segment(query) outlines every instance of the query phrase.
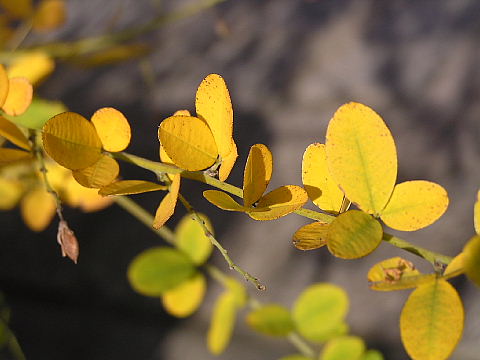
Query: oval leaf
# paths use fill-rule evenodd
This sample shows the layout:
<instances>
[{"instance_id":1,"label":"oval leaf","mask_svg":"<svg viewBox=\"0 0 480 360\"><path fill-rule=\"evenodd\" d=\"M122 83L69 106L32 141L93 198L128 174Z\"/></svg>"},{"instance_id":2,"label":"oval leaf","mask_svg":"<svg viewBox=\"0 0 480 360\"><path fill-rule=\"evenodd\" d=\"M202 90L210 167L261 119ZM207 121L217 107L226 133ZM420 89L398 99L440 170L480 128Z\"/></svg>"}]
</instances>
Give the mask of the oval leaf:
<instances>
[{"instance_id":1,"label":"oval leaf","mask_svg":"<svg viewBox=\"0 0 480 360\"><path fill-rule=\"evenodd\" d=\"M238 156L238 153L236 144L235 144L232 139L232 145L230 153L227 155L221 156L221 165L219 169L219 180L221 181L225 181L228 177L235 163Z\"/></svg>"},{"instance_id":2,"label":"oval leaf","mask_svg":"<svg viewBox=\"0 0 480 360\"><path fill-rule=\"evenodd\" d=\"M353 259L365 256L372 252L378 247L382 240L383 232L382 227L378 221L370 215L358 210L351 210L337 216L330 225L328 234L327 245L330 252L335 256L346 259Z\"/></svg>"},{"instance_id":3,"label":"oval leaf","mask_svg":"<svg viewBox=\"0 0 480 360\"><path fill-rule=\"evenodd\" d=\"M237 302L234 294L228 291L226 291L219 296L214 306L211 322L207 336L207 345L210 352L216 355L221 354L227 347L231 339L236 320L237 310Z\"/></svg>"},{"instance_id":4,"label":"oval leaf","mask_svg":"<svg viewBox=\"0 0 480 360\"><path fill-rule=\"evenodd\" d=\"M125 195L136 194L154 191L166 190L169 188L166 186L151 182L140 180L125 180L112 183L107 186L101 188L98 193L103 196L114 195Z\"/></svg>"},{"instance_id":5,"label":"oval leaf","mask_svg":"<svg viewBox=\"0 0 480 360\"><path fill-rule=\"evenodd\" d=\"M189 316L195 312L201 304L205 294L206 288L206 280L204 275L200 273L196 273L194 276L184 281L177 286L165 292L162 297L162 302L165 309L171 315L181 318Z\"/></svg>"},{"instance_id":6,"label":"oval leaf","mask_svg":"<svg viewBox=\"0 0 480 360\"><path fill-rule=\"evenodd\" d=\"M94 113L91 120L103 145L104 149L111 152L117 152L122 151L127 147L130 142L131 136L131 130L128 121L121 112L113 108L108 107L106 108L101 108Z\"/></svg>"},{"instance_id":7,"label":"oval leaf","mask_svg":"<svg viewBox=\"0 0 480 360\"><path fill-rule=\"evenodd\" d=\"M387 205L381 214L381 218L387 226L397 230L406 231L414 231L430 225L443 215L447 208L449 202L447 193L445 189L439 185L433 182L416 180L418 181L409 181L401 183L395 186L392 196Z\"/></svg>"},{"instance_id":8,"label":"oval leaf","mask_svg":"<svg viewBox=\"0 0 480 360\"><path fill-rule=\"evenodd\" d=\"M416 360L439 360L446 359L451 355L462 335L464 322L464 312L461 300L455 289L447 282L447 281L440 279L429 284L419 286L409 297L402 311L400 319L400 328L402 341L410 357Z\"/></svg>"},{"instance_id":9,"label":"oval leaf","mask_svg":"<svg viewBox=\"0 0 480 360\"><path fill-rule=\"evenodd\" d=\"M211 203L221 209L229 211L237 211L241 212L250 211L250 209L243 206L237 203L231 196L226 193L222 191L214 190L207 190L203 192L203 196Z\"/></svg>"},{"instance_id":10,"label":"oval leaf","mask_svg":"<svg viewBox=\"0 0 480 360\"><path fill-rule=\"evenodd\" d=\"M158 208L157 209L153 224L154 229L158 229L164 225L170 218L173 214L175 209L178 197L180 185L181 174L173 174L172 177L172 182L169 189L169 193L163 198Z\"/></svg>"},{"instance_id":11,"label":"oval leaf","mask_svg":"<svg viewBox=\"0 0 480 360\"><path fill-rule=\"evenodd\" d=\"M162 295L167 291L174 288L184 281L190 278L196 272L195 267L188 256L178 250L167 247L157 247L144 251L133 259L128 268L127 274L129 282L135 291L147 296L158 296Z\"/></svg>"},{"instance_id":12,"label":"oval leaf","mask_svg":"<svg viewBox=\"0 0 480 360\"><path fill-rule=\"evenodd\" d=\"M462 252L464 253L463 264L467 277L472 281L478 286L480 286L480 236L474 236L467 244Z\"/></svg>"},{"instance_id":13,"label":"oval leaf","mask_svg":"<svg viewBox=\"0 0 480 360\"><path fill-rule=\"evenodd\" d=\"M175 245L189 256L196 265L201 265L206 261L212 252L213 246L210 240L205 233L203 226L189 215L185 215L181 220L175 229ZM199 214L208 230L213 234L213 228L207 216L203 214Z\"/></svg>"},{"instance_id":14,"label":"oval leaf","mask_svg":"<svg viewBox=\"0 0 480 360\"><path fill-rule=\"evenodd\" d=\"M25 195L21 202L21 215L26 225L32 230L38 232L43 231L50 223L54 215L55 215L56 205L55 201L52 195L42 188L36 188Z\"/></svg>"},{"instance_id":15,"label":"oval leaf","mask_svg":"<svg viewBox=\"0 0 480 360\"><path fill-rule=\"evenodd\" d=\"M19 161L27 160L32 158L32 153L21 150L6 148L0 148L0 166Z\"/></svg>"},{"instance_id":16,"label":"oval leaf","mask_svg":"<svg viewBox=\"0 0 480 360\"><path fill-rule=\"evenodd\" d=\"M315 143L308 146L303 156L302 165L302 181L305 189L311 201L322 210L334 213L338 213L342 206L344 195L334 180L330 176L327 164L326 153L324 144Z\"/></svg>"},{"instance_id":17,"label":"oval leaf","mask_svg":"<svg viewBox=\"0 0 480 360\"><path fill-rule=\"evenodd\" d=\"M326 138L326 148L328 167L333 178L344 192L347 198L354 203L361 209L370 214L380 214L390 198L396 181L397 171L397 158L395 145L392 135L380 116L370 108L364 105L352 102L341 106L335 113L328 126Z\"/></svg>"},{"instance_id":18,"label":"oval leaf","mask_svg":"<svg viewBox=\"0 0 480 360\"><path fill-rule=\"evenodd\" d=\"M326 245L328 232L329 224L320 222L315 222L306 225L297 230L293 236L293 243L295 247L301 250L311 250L319 248Z\"/></svg>"},{"instance_id":19,"label":"oval leaf","mask_svg":"<svg viewBox=\"0 0 480 360\"><path fill-rule=\"evenodd\" d=\"M243 197L245 206L250 207L262 197L270 181L273 168L273 159L270 151L264 144L256 144L251 147L248 157L244 173L243 188Z\"/></svg>"},{"instance_id":20,"label":"oval leaf","mask_svg":"<svg viewBox=\"0 0 480 360\"><path fill-rule=\"evenodd\" d=\"M21 77L9 78L9 85L8 94L3 104L2 108L6 114L13 116L21 115L26 111L32 100L33 92L32 86L26 78Z\"/></svg>"},{"instance_id":21,"label":"oval leaf","mask_svg":"<svg viewBox=\"0 0 480 360\"><path fill-rule=\"evenodd\" d=\"M72 172L73 176L77 182L83 186L91 188L100 188L112 183L117 177L119 173L119 166L118 162L114 159L107 155L101 155L100 159L92 165L84 169L76 170Z\"/></svg>"},{"instance_id":22,"label":"oval leaf","mask_svg":"<svg viewBox=\"0 0 480 360\"><path fill-rule=\"evenodd\" d=\"M95 163L100 158L102 144L92 123L79 114L71 112L66 112L55 116L46 123L43 128L43 142L46 152L57 162L61 165L72 170L83 169Z\"/></svg>"},{"instance_id":23,"label":"oval leaf","mask_svg":"<svg viewBox=\"0 0 480 360\"><path fill-rule=\"evenodd\" d=\"M0 116L0 136L4 137L14 144L26 150L30 150L31 148L28 140L21 130L15 125L11 122L3 117Z\"/></svg>"},{"instance_id":24,"label":"oval leaf","mask_svg":"<svg viewBox=\"0 0 480 360\"><path fill-rule=\"evenodd\" d=\"M256 331L266 335L275 336L287 336L290 332L294 330L294 325L289 311L285 307L275 304L268 304L262 306L259 308L252 311L247 315L246 320L247 324Z\"/></svg>"},{"instance_id":25,"label":"oval leaf","mask_svg":"<svg viewBox=\"0 0 480 360\"><path fill-rule=\"evenodd\" d=\"M165 151L175 164L181 168L191 171L203 170L213 165L218 156L217 147L211 131L205 122L195 117L187 116L172 116L162 121L158 133L159 139Z\"/></svg>"},{"instance_id":26,"label":"oval leaf","mask_svg":"<svg viewBox=\"0 0 480 360\"><path fill-rule=\"evenodd\" d=\"M21 182L17 180L7 179L3 177L0 177L0 210L10 210L14 208L20 199L22 195L23 191L23 187Z\"/></svg>"},{"instance_id":27,"label":"oval leaf","mask_svg":"<svg viewBox=\"0 0 480 360\"><path fill-rule=\"evenodd\" d=\"M3 65L1 63L0 65L0 107L2 107L5 101L8 94L9 86L9 81L7 73Z\"/></svg>"},{"instance_id":28,"label":"oval leaf","mask_svg":"<svg viewBox=\"0 0 480 360\"><path fill-rule=\"evenodd\" d=\"M320 360L361 360L365 350L365 346L364 342L361 338L354 336L341 336L333 339L327 342L320 355Z\"/></svg>"}]
</instances>

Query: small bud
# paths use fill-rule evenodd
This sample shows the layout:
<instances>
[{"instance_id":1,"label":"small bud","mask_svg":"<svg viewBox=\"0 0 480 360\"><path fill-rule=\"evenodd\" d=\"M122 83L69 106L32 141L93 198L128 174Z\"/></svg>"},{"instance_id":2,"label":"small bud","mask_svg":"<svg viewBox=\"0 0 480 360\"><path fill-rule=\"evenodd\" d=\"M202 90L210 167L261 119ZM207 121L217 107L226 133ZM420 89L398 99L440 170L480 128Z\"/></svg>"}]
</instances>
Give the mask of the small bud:
<instances>
[{"instance_id":1,"label":"small bud","mask_svg":"<svg viewBox=\"0 0 480 360\"><path fill-rule=\"evenodd\" d=\"M61 247L62 255L63 257L68 256L76 265L79 254L79 248L78 241L73 232L68 226L67 222L62 219L59 223L57 235L57 241Z\"/></svg>"}]
</instances>

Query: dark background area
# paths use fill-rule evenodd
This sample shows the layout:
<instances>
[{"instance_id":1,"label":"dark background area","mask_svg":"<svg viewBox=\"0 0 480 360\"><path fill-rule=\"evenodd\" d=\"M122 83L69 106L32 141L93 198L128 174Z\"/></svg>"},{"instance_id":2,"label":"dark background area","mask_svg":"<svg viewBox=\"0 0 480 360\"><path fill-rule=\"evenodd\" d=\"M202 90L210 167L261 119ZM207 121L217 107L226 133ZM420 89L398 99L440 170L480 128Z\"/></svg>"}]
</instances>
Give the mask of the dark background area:
<instances>
[{"instance_id":1,"label":"dark background area","mask_svg":"<svg viewBox=\"0 0 480 360\"><path fill-rule=\"evenodd\" d=\"M121 110L131 122L133 139L128 151L157 161L158 157L157 128L161 120L179 109L194 110L194 97L197 86L208 73L219 73L227 80L234 108L234 135L240 155L229 182L241 186L244 163L250 146L261 141L272 149L275 166L270 189L287 183L301 184L301 161L304 149L313 142L323 142L327 123L336 108L351 100L367 104L381 114L395 137L399 158L399 179L426 179L440 183L449 191L451 203L446 215L432 227L413 233L401 233L401 237L438 252L456 255L473 233L473 206L480 179L480 76L480 2L473 0L440 1L324 0L228 0L211 9L163 27L140 38L153 49L146 57L107 67L85 68L61 61L52 77L37 90L42 97L64 101L69 109L88 117L100 107L111 106ZM125 274L128 264L137 253L162 242L157 236L115 205L98 213L84 214L67 208L65 215L80 241L81 253L78 266L61 257L56 240L56 223L39 235L30 231L22 224L18 210L1 213L0 287L13 311L11 325L28 359L212 359L204 343L213 301L219 290L213 281L201 310L188 320L177 320L165 314L159 300L137 295L128 285ZM295 215L272 222L256 222L241 214L223 212L209 205L200 195L205 186L185 180L181 189L197 209L209 214L219 238L236 262L267 284L268 290L257 295L263 301L274 301L289 306L308 283L328 281L346 288L352 302L348 319L353 334L363 337L370 348L380 348L388 360L408 358L401 346L398 324L401 307L409 292L377 293L367 288L366 273L374 263L388 257L403 255L426 270L424 262L384 243L372 256L354 261L337 260L324 250L303 253L291 246L291 234L308 220ZM68 24L50 35L27 37L27 44L46 39L73 40L133 26L196 1L68 0ZM220 359L275 359L295 351L289 343L255 334L247 328L241 316L232 343ZM463 279L454 281L463 298L467 314L465 336L451 359L470 360L479 359L480 313L479 291ZM162 195L154 193L133 197L153 212ZM124 178L152 179L149 173L121 164ZM221 268L229 271L217 251L212 260ZM185 213L180 206L171 226ZM145 69L151 69L155 79L145 79Z\"/></svg>"}]
</instances>

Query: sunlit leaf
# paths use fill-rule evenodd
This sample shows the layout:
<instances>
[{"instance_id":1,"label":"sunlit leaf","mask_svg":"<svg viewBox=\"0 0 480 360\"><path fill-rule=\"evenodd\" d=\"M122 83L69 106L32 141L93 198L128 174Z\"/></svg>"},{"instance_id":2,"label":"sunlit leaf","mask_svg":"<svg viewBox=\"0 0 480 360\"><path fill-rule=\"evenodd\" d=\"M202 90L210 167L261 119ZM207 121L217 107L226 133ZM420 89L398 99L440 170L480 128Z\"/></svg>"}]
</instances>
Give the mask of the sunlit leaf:
<instances>
[{"instance_id":1,"label":"sunlit leaf","mask_svg":"<svg viewBox=\"0 0 480 360\"><path fill-rule=\"evenodd\" d=\"M0 5L8 12L10 16L17 18L26 18L31 15L33 11L32 0L0 0Z\"/></svg>"},{"instance_id":2,"label":"sunlit leaf","mask_svg":"<svg viewBox=\"0 0 480 360\"><path fill-rule=\"evenodd\" d=\"M9 88L7 96L3 104L2 108L7 115L15 116L23 114L31 103L33 94L33 90L32 86L26 78L21 77L9 78Z\"/></svg>"},{"instance_id":3,"label":"sunlit leaf","mask_svg":"<svg viewBox=\"0 0 480 360\"><path fill-rule=\"evenodd\" d=\"M22 115L16 116L4 116L9 120L15 123L15 124L23 126L27 128L41 129L48 120L56 115L67 111L66 107L60 102L50 101L45 100L37 98L34 98L31 104L28 108Z\"/></svg>"},{"instance_id":4,"label":"sunlit leaf","mask_svg":"<svg viewBox=\"0 0 480 360\"><path fill-rule=\"evenodd\" d=\"M293 238L293 243L295 247L301 250L311 250L319 248L326 245L328 233L329 224L321 222L315 222L303 226L294 233Z\"/></svg>"},{"instance_id":5,"label":"sunlit leaf","mask_svg":"<svg viewBox=\"0 0 480 360\"><path fill-rule=\"evenodd\" d=\"M172 289L191 277L196 271L195 267L187 255L178 250L167 247L156 247L147 250L136 256L129 265L127 273L130 284L137 292L147 296L159 296Z\"/></svg>"},{"instance_id":6,"label":"sunlit leaf","mask_svg":"<svg viewBox=\"0 0 480 360\"><path fill-rule=\"evenodd\" d=\"M0 176L0 210L10 210L15 207L19 200L23 192L23 188L21 183L19 181L7 179Z\"/></svg>"},{"instance_id":7,"label":"sunlit leaf","mask_svg":"<svg viewBox=\"0 0 480 360\"><path fill-rule=\"evenodd\" d=\"M8 120L0 116L0 136L4 137L14 144L26 150L30 150L31 148L28 140L22 131L18 127Z\"/></svg>"},{"instance_id":8,"label":"sunlit leaf","mask_svg":"<svg viewBox=\"0 0 480 360\"><path fill-rule=\"evenodd\" d=\"M66 17L66 13L65 4L64 0L41 0L41 1L36 10L33 20L33 28L38 31L48 31L53 30L59 27L65 23Z\"/></svg>"},{"instance_id":9,"label":"sunlit leaf","mask_svg":"<svg viewBox=\"0 0 480 360\"><path fill-rule=\"evenodd\" d=\"M229 211L237 211L242 212L249 211L249 208L243 206L237 203L231 196L226 193L222 191L214 190L207 190L203 192L203 196L211 203L221 209Z\"/></svg>"},{"instance_id":10,"label":"sunlit leaf","mask_svg":"<svg viewBox=\"0 0 480 360\"><path fill-rule=\"evenodd\" d=\"M282 306L275 304L266 304L249 312L246 318L247 324L255 330L263 334L273 336L285 336L295 329L289 310Z\"/></svg>"},{"instance_id":11,"label":"sunlit leaf","mask_svg":"<svg viewBox=\"0 0 480 360\"><path fill-rule=\"evenodd\" d=\"M365 350L365 346L364 342L361 338L354 336L344 336L332 339L327 342L321 352L319 359L322 360L361 360Z\"/></svg>"},{"instance_id":12,"label":"sunlit leaf","mask_svg":"<svg viewBox=\"0 0 480 360\"><path fill-rule=\"evenodd\" d=\"M463 250L464 256L463 263L467 277L472 281L478 286L480 286L480 236L476 235L466 245Z\"/></svg>"},{"instance_id":13,"label":"sunlit leaf","mask_svg":"<svg viewBox=\"0 0 480 360\"><path fill-rule=\"evenodd\" d=\"M349 305L348 297L344 290L334 285L325 283L321 283L312 285L302 292L293 305L292 316L299 333L307 339L312 341L319 342L324 341L330 337L332 333L336 333L339 325L341 325L347 313Z\"/></svg>"},{"instance_id":14,"label":"sunlit leaf","mask_svg":"<svg viewBox=\"0 0 480 360\"><path fill-rule=\"evenodd\" d=\"M384 358L382 354L377 350L369 350L365 352L361 358L361 360L384 360Z\"/></svg>"},{"instance_id":15,"label":"sunlit leaf","mask_svg":"<svg viewBox=\"0 0 480 360\"><path fill-rule=\"evenodd\" d=\"M55 69L55 62L47 53L40 51L34 51L32 52L28 52L15 58L8 68L8 73L9 77L25 77L31 84L35 85L49 75Z\"/></svg>"},{"instance_id":16,"label":"sunlit leaf","mask_svg":"<svg viewBox=\"0 0 480 360\"><path fill-rule=\"evenodd\" d=\"M27 193L22 199L20 208L22 217L25 223L31 230L39 232L44 230L50 223L55 213L56 208L56 204L52 194L48 193L44 188L36 188Z\"/></svg>"},{"instance_id":17,"label":"sunlit leaf","mask_svg":"<svg viewBox=\"0 0 480 360\"><path fill-rule=\"evenodd\" d=\"M465 271L464 261L465 255L462 251L461 253L454 257L452 260L445 269L443 277L446 279L460 275L464 273Z\"/></svg>"},{"instance_id":18,"label":"sunlit leaf","mask_svg":"<svg viewBox=\"0 0 480 360\"><path fill-rule=\"evenodd\" d=\"M439 360L446 359L451 355L462 335L464 322L464 314L463 305L457 291L446 281L441 278L436 281L425 285L421 285L411 293L401 313L400 322L401 338L407 352L413 360Z\"/></svg>"},{"instance_id":19,"label":"sunlit leaf","mask_svg":"<svg viewBox=\"0 0 480 360\"><path fill-rule=\"evenodd\" d=\"M181 177L180 174L173 174L172 177L172 182L169 189L169 193L163 198L158 208L157 209L153 224L154 229L158 229L164 225L169 218L173 215L177 201L180 187L180 181Z\"/></svg>"},{"instance_id":20,"label":"sunlit leaf","mask_svg":"<svg viewBox=\"0 0 480 360\"><path fill-rule=\"evenodd\" d=\"M356 204L365 212L379 215L387 203L393 190L397 174L397 156L393 137L380 116L367 106L353 102L341 106L334 115L328 126L326 138L326 148L328 167L333 178L344 192L349 200Z\"/></svg>"},{"instance_id":21,"label":"sunlit leaf","mask_svg":"<svg viewBox=\"0 0 480 360\"><path fill-rule=\"evenodd\" d=\"M249 211L248 213L250 217L256 220L273 220L279 218L295 211L302 207L308 200L308 195L304 189L295 185L285 185L287 186L282 186L268 193L259 200L258 203L257 208L254 208L254 211Z\"/></svg>"},{"instance_id":22,"label":"sunlit leaf","mask_svg":"<svg viewBox=\"0 0 480 360\"><path fill-rule=\"evenodd\" d=\"M72 170L81 169L88 167L98 161L101 155L101 150L102 144L92 123L79 114L71 112L66 112L55 116L48 121L43 128L43 142L46 152L57 162L61 165Z\"/></svg>"},{"instance_id":23,"label":"sunlit leaf","mask_svg":"<svg viewBox=\"0 0 480 360\"><path fill-rule=\"evenodd\" d=\"M236 320L237 312L237 307L235 295L228 291L224 291L217 299L214 305L211 322L207 336L207 344L209 351L215 355L221 354L227 347L231 339Z\"/></svg>"},{"instance_id":24,"label":"sunlit leaf","mask_svg":"<svg viewBox=\"0 0 480 360\"><path fill-rule=\"evenodd\" d=\"M2 107L8 94L9 86L9 81L7 73L3 65L1 63L0 66L0 107Z\"/></svg>"},{"instance_id":25,"label":"sunlit leaf","mask_svg":"<svg viewBox=\"0 0 480 360\"><path fill-rule=\"evenodd\" d=\"M175 245L189 256L196 265L201 265L206 261L212 252L213 246L210 240L206 235L203 227L194 219L192 219L191 215L186 215L181 220L175 229ZM200 214L200 216L208 230L213 234L213 229L209 219L206 215Z\"/></svg>"},{"instance_id":26,"label":"sunlit leaf","mask_svg":"<svg viewBox=\"0 0 480 360\"><path fill-rule=\"evenodd\" d=\"M204 275L198 272L194 276L182 282L175 287L163 293L162 302L165 309L171 315L182 318L190 315L196 311L201 304L205 294L206 288L206 280Z\"/></svg>"},{"instance_id":27,"label":"sunlit leaf","mask_svg":"<svg viewBox=\"0 0 480 360\"><path fill-rule=\"evenodd\" d=\"M334 180L330 176L327 164L325 146L324 144L315 143L308 146L303 156L302 167L302 181L305 189L310 199L316 205L321 209L325 211L338 213L342 205L344 195Z\"/></svg>"},{"instance_id":28,"label":"sunlit leaf","mask_svg":"<svg viewBox=\"0 0 480 360\"><path fill-rule=\"evenodd\" d=\"M63 193L65 198L65 202L70 206L79 208L85 212L91 212L98 211L105 208L113 203L113 199L111 198L104 197L98 194L98 190L91 188L87 188L81 185L70 175L66 180L66 184L63 185Z\"/></svg>"},{"instance_id":29,"label":"sunlit leaf","mask_svg":"<svg viewBox=\"0 0 480 360\"><path fill-rule=\"evenodd\" d=\"M406 181L395 186L392 196L384 210L381 213L381 219L390 227L397 230L408 231L414 231L425 227L431 224L441 217L446 210L449 202L447 193L444 188L437 184L427 181L418 181Z\"/></svg>"},{"instance_id":30,"label":"sunlit leaf","mask_svg":"<svg viewBox=\"0 0 480 360\"><path fill-rule=\"evenodd\" d=\"M251 146L244 172L243 189L243 197L245 206L249 207L259 200L264 193L270 181L273 168L273 161L271 152L265 145L261 144Z\"/></svg>"},{"instance_id":31,"label":"sunlit leaf","mask_svg":"<svg viewBox=\"0 0 480 360\"><path fill-rule=\"evenodd\" d=\"M167 154L177 166L190 171L204 170L214 164L218 156L217 147L211 131L205 122L195 117L187 116L172 116L162 121L160 125L158 133L159 139Z\"/></svg>"},{"instance_id":32,"label":"sunlit leaf","mask_svg":"<svg viewBox=\"0 0 480 360\"><path fill-rule=\"evenodd\" d=\"M120 181L114 182L106 186L101 188L98 193L103 196L114 195L125 195L136 194L154 191L167 190L168 188L167 186L147 181L139 180L122 180Z\"/></svg>"},{"instance_id":33,"label":"sunlit leaf","mask_svg":"<svg viewBox=\"0 0 480 360\"><path fill-rule=\"evenodd\" d=\"M92 165L86 168L72 171L72 174L76 181L83 186L91 188L100 188L112 183L117 177L119 173L119 165L116 160L107 155L102 155L99 160Z\"/></svg>"},{"instance_id":34,"label":"sunlit leaf","mask_svg":"<svg viewBox=\"0 0 480 360\"><path fill-rule=\"evenodd\" d=\"M165 163L174 165L174 164L172 160L165 151L165 150L161 144L160 143L159 152L159 156L162 163Z\"/></svg>"},{"instance_id":35,"label":"sunlit leaf","mask_svg":"<svg viewBox=\"0 0 480 360\"><path fill-rule=\"evenodd\" d=\"M353 259L362 257L367 255L376 249L382 240L383 232L382 227L378 221L370 215L358 210L351 210L341 214L333 220L329 227L327 245L330 252L335 256L346 259Z\"/></svg>"},{"instance_id":36,"label":"sunlit leaf","mask_svg":"<svg viewBox=\"0 0 480 360\"><path fill-rule=\"evenodd\" d=\"M477 194L477 201L475 202L474 209L474 227L477 234L480 234L480 190Z\"/></svg>"},{"instance_id":37,"label":"sunlit leaf","mask_svg":"<svg viewBox=\"0 0 480 360\"><path fill-rule=\"evenodd\" d=\"M175 111L174 116L191 116L190 112L189 111L184 109L185 110L179 110Z\"/></svg>"},{"instance_id":38,"label":"sunlit leaf","mask_svg":"<svg viewBox=\"0 0 480 360\"><path fill-rule=\"evenodd\" d=\"M232 145L230 153L227 155L221 156L221 165L219 169L219 180L221 181L225 181L228 177L233 167L238 156L238 153L236 144L235 144L232 139Z\"/></svg>"},{"instance_id":39,"label":"sunlit leaf","mask_svg":"<svg viewBox=\"0 0 480 360\"><path fill-rule=\"evenodd\" d=\"M91 119L92 122L102 143L104 149L108 151L115 152L123 151L127 147L130 142L131 136L131 130L128 121L120 111L110 107L108 108L101 108L94 113Z\"/></svg>"},{"instance_id":40,"label":"sunlit leaf","mask_svg":"<svg viewBox=\"0 0 480 360\"><path fill-rule=\"evenodd\" d=\"M7 164L25 160L33 158L32 157L32 153L21 150L6 148L0 148L0 166L6 165Z\"/></svg>"}]
</instances>

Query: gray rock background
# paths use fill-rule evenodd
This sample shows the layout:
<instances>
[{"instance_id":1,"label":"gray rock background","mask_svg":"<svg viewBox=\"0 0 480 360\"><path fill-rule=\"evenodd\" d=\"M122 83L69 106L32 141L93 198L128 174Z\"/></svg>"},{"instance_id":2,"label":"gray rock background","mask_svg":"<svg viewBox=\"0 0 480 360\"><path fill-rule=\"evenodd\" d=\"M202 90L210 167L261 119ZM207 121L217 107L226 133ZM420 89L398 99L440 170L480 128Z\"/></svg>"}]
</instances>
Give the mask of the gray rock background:
<instances>
[{"instance_id":1,"label":"gray rock background","mask_svg":"<svg viewBox=\"0 0 480 360\"><path fill-rule=\"evenodd\" d=\"M480 130L479 79L480 2L473 0L440 1L322 0L316 1L268 0L228 0L214 8L166 26L142 38L153 46L153 52L142 60L130 61L113 66L87 69L61 63L53 77L38 90L43 97L63 100L71 110L89 117L98 107L113 106L125 113L134 130L130 152L153 159L159 155L156 133L159 122L179 108L194 110L194 95L199 82L212 71L224 75L231 93L235 115L234 131L240 156L229 182L240 186L248 147L258 142L266 143L273 152L275 167L270 188L289 183L301 184L301 157L307 145L323 141L327 123L336 108L348 101L364 102L381 114L395 136L399 158L399 180L426 179L442 184L450 194L451 205L445 216L431 227L414 233L401 233L401 237L425 247L451 255L458 253L473 233L472 211L480 176ZM66 213L81 242L80 264L75 266L60 258L53 225L43 234L32 234L19 221L18 211L0 214L2 249L0 256L0 284L13 310L12 326L29 359L212 359L204 344L213 300L220 290L213 281L205 303L191 319L177 321L164 313L158 301L135 294L126 283L125 272L129 261L142 250L161 243L157 237L115 206L97 214L84 215L72 210ZM261 301L276 301L288 307L309 283L328 281L346 288L352 304L348 318L352 333L364 337L369 347L383 350L386 359L407 359L399 338L398 317L409 292L379 293L367 289L366 271L379 260L401 254L425 270L430 268L424 262L384 243L372 256L354 261L340 261L323 250L304 253L291 246L291 234L308 220L295 215L271 222L255 222L241 214L221 212L208 204L200 195L205 187L186 180L181 187L196 207L210 215L219 238L235 261L269 286L264 294L249 288ZM70 40L140 24L157 15L196 1L68 0L69 24L46 38ZM240 318L233 342L220 359L274 359L296 351L288 343L254 334ZM464 300L467 314L465 336L451 359L468 360L479 359L480 308L479 291L462 278L454 281ZM135 198L153 212L161 198L150 194ZM125 177L150 179L152 175L125 165ZM155 76L153 84L143 77L141 68L149 67ZM214 254L213 262L228 271L218 252Z\"/></svg>"}]
</instances>

